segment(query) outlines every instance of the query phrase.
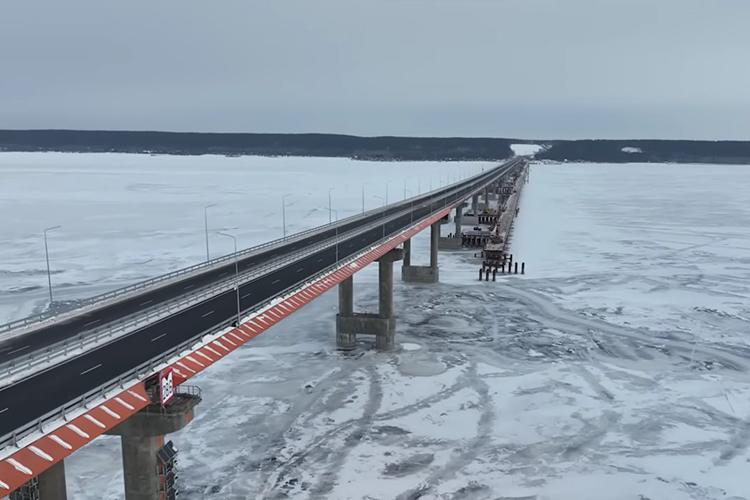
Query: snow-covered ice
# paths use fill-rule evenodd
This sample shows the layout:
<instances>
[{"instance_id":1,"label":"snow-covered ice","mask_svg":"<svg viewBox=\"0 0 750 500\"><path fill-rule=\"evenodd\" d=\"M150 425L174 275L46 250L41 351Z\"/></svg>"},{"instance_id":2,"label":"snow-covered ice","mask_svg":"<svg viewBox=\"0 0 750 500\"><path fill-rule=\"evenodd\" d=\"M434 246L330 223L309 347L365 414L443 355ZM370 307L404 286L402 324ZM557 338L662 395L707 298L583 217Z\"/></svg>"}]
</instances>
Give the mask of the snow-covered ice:
<instances>
[{"instance_id":1,"label":"snow-covered ice","mask_svg":"<svg viewBox=\"0 0 750 500\"><path fill-rule=\"evenodd\" d=\"M510 146L516 156L533 156L540 151L544 149L544 146L535 144L513 144Z\"/></svg>"},{"instance_id":2,"label":"snow-covered ice","mask_svg":"<svg viewBox=\"0 0 750 500\"><path fill-rule=\"evenodd\" d=\"M499 276L497 283L476 281L477 260L473 250L440 253L441 283L434 285L395 284L399 350L380 354L366 345L348 355L334 350L335 290L316 300L194 379L205 395L192 424L171 437L179 448L181 499L312 498L353 499L607 499L750 500L750 348L750 191L750 166L534 164L523 195L510 246L516 259L527 263L525 276ZM213 177L204 165L188 199L176 198L165 210L163 230L184 236L174 242L154 235L152 272L201 258L202 201L233 190L243 177L241 164L219 158ZM363 164L317 159L247 159L254 169L316 179L314 206L327 204L327 185L354 169L348 195L338 206L349 214L360 209L360 182L382 185L387 178L417 177L419 169L445 168L449 165ZM118 439L105 436L67 459L69 495L84 500L123 498ZM118 274L117 246L145 253L133 239L149 232L134 223L128 235L89 241L90 269L82 256L75 273L86 284ZM115 160L105 156L98 175L146 171L168 187L182 160L188 172L198 159L133 157ZM65 213L66 202L49 182L35 186L38 199L53 198L44 211L28 200L32 216L1 237L39 256L26 225L44 226L43 213ZM377 310L377 266L370 266L355 275L355 308L366 311ZM54 170L58 160L68 163L66 185L76 186L76 155L36 156L36 170ZM235 206L215 214L217 226L249 224L240 195ZM101 199L117 199L120 211L132 211L119 183L99 186ZM21 271L33 260L19 249L3 254L2 266ZM413 243L415 265L428 262L428 231ZM267 173L253 187L254 201L264 189L284 193ZM39 300L34 290L15 290L10 300L18 305ZM252 221L259 235L279 230L271 218ZM61 254L76 262L75 244L60 245ZM89 205L89 213L107 213L107 202ZM328 221L324 211L316 211L311 224ZM307 207L296 207L295 224L306 214ZM159 218L141 218L146 229ZM58 245L76 237L61 233ZM12 203L3 189L3 209ZM228 250L216 239L216 253ZM255 243L248 231L243 244Z\"/></svg>"}]
</instances>

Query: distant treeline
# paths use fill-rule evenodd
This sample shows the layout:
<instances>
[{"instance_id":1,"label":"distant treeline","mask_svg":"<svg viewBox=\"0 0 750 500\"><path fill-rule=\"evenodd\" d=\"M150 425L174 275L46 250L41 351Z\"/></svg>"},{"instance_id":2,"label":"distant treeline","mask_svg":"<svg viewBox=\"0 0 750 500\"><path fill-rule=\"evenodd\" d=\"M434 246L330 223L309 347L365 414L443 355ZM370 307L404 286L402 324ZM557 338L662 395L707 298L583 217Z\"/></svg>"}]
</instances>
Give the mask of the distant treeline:
<instances>
[{"instance_id":1,"label":"distant treeline","mask_svg":"<svg viewBox=\"0 0 750 500\"><path fill-rule=\"evenodd\" d=\"M54 130L0 130L0 151L111 152L186 155L216 154L234 156L244 155L342 157L358 159L393 161L434 160L445 161L468 160L500 160L512 156L511 144L540 144L546 148L535 156L539 159L559 161L616 163L623 162L733 163L750 165L750 141L620 140L556 140L546 141L497 138L362 137L331 134L176 133L168 132L90 131Z\"/></svg>"},{"instance_id":2,"label":"distant treeline","mask_svg":"<svg viewBox=\"0 0 750 500\"><path fill-rule=\"evenodd\" d=\"M160 132L37 130L36 130L0 130L0 150L13 151L100 152L143 153L185 155L217 154L231 155L345 157L361 159L382 160L495 160L507 158L513 155L509 139L474 138L361 137L329 134L262 134L240 133L182 133Z\"/></svg>"},{"instance_id":3,"label":"distant treeline","mask_svg":"<svg viewBox=\"0 0 750 500\"><path fill-rule=\"evenodd\" d=\"M536 155L536 158L558 161L617 163L623 162L682 163L713 163L750 164L750 141L697 141L675 140L578 140L574 141L549 141L550 147Z\"/></svg>"}]
</instances>

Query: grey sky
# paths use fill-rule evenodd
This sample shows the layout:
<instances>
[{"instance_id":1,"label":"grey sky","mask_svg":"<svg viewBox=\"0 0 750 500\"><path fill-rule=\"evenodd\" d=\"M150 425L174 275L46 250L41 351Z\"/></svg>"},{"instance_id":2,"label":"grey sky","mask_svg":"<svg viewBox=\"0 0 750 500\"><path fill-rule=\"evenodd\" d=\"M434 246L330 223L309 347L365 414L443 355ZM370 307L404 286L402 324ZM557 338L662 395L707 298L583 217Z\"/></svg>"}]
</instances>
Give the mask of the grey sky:
<instances>
[{"instance_id":1,"label":"grey sky","mask_svg":"<svg viewBox=\"0 0 750 500\"><path fill-rule=\"evenodd\" d=\"M750 1L742 0L320 0L3 0L0 4L0 128L58 128L274 132L335 132L367 135L506 136L536 138L671 138L750 139Z\"/></svg>"}]
</instances>

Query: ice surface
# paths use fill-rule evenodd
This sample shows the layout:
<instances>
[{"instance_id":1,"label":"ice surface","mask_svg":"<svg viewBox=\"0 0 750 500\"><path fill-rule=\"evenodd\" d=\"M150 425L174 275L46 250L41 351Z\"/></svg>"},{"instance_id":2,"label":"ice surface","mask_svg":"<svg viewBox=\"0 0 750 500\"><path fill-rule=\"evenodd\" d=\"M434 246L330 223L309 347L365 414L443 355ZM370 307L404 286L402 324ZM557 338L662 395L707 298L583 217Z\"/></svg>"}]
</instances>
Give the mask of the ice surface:
<instances>
[{"instance_id":1,"label":"ice surface","mask_svg":"<svg viewBox=\"0 0 750 500\"><path fill-rule=\"evenodd\" d=\"M642 152L641 148L631 147L623 147L621 150L622 152L627 153L642 153Z\"/></svg>"},{"instance_id":2,"label":"ice surface","mask_svg":"<svg viewBox=\"0 0 750 500\"><path fill-rule=\"evenodd\" d=\"M191 381L204 389L194 422L171 438L179 448L181 499L314 498L353 499L433 498L446 499L674 500L750 499L750 366L747 343L750 323L750 167L735 166L535 164L523 193L511 245L516 260L528 263L526 276L498 276L498 283L477 282L474 250L440 253L441 283L434 285L394 285L399 348L391 353L376 353L366 342L352 354L334 350L335 289L316 300ZM102 438L67 459L69 497L88 500L123 498L120 453L116 438ZM201 258L202 199L207 197L196 182L190 217L168 217L175 232L195 233L195 247L169 247L168 238L157 240L176 253L170 265ZM316 169L321 187L341 174L337 161L300 159L254 159L257 169L304 172ZM364 311L377 311L377 266L370 266L355 275L355 308ZM366 180L408 175L424 166L413 164L351 164L347 168L370 168ZM127 162L153 162L149 172L168 183L167 173L197 159L125 157ZM413 242L414 264L428 262L428 232L422 232ZM82 282L108 279L98 266L81 267ZM121 200L121 210L128 209L125 197L115 185L102 196ZM218 192L231 190L239 177L227 174L226 184L217 176ZM342 210L357 211L359 188L354 188ZM89 250L106 255L117 251L106 239ZM33 291L13 293L14 304L33 299ZM261 220L256 228L260 235L279 228ZM124 236L111 244L139 248ZM327 203L326 189L320 189L320 205ZM14 265L23 268L23 255L19 251ZM231 165L235 159L218 159L216 165ZM124 169L107 157L108 168ZM147 232L134 226L131 238ZM315 223L328 220L321 210ZM48 171L59 156L49 156Z\"/></svg>"},{"instance_id":3,"label":"ice surface","mask_svg":"<svg viewBox=\"0 0 750 500\"><path fill-rule=\"evenodd\" d=\"M513 144L510 146L516 156L533 156L544 148L543 146L535 144Z\"/></svg>"}]
</instances>

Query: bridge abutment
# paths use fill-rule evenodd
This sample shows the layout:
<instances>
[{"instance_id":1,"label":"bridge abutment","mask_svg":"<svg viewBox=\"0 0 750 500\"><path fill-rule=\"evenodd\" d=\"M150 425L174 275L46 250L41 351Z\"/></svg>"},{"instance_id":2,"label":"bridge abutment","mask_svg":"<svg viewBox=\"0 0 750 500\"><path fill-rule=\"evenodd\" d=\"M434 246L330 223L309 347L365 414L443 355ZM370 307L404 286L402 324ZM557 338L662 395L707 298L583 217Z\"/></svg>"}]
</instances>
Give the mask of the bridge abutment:
<instances>
[{"instance_id":1,"label":"bridge abutment","mask_svg":"<svg viewBox=\"0 0 750 500\"><path fill-rule=\"evenodd\" d=\"M406 282L421 283L437 283L439 280L438 255L438 249L440 237L440 223L436 222L431 225L430 244L430 266L413 266L410 259L405 259L402 268L402 280ZM408 253L411 254L411 244L409 243Z\"/></svg>"},{"instance_id":2,"label":"bridge abutment","mask_svg":"<svg viewBox=\"0 0 750 500\"><path fill-rule=\"evenodd\" d=\"M397 248L392 250L378 260L379 270L379 314L363 313L353 313L353 280L351 276L339 284L339 312L336 318L336 340L337 348L344 350L350 350L356 348L357 335L363 334L370 335L375 335L375 346L381 350L391 350L395 348L395 332L396 334L393 300L393 262L404 259L405 251Z\"/></svg>"}]
</instances>

